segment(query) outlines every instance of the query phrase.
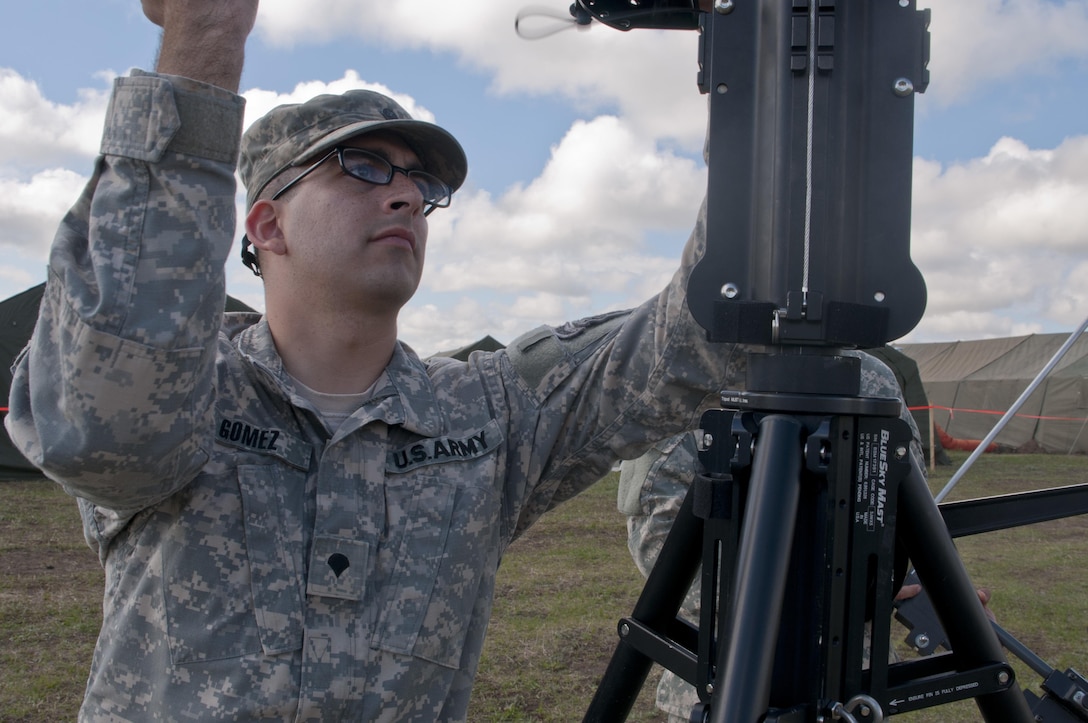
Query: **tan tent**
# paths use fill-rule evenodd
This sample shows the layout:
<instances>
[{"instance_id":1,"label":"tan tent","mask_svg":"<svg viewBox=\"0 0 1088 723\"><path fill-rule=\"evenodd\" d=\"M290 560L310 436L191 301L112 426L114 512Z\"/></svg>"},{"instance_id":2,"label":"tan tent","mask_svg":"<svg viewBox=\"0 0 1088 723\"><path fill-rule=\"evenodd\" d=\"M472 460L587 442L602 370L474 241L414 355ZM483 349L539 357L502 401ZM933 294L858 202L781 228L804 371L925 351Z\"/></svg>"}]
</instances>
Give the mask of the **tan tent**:
<instances>
[{"instance_id":1,"label":"tan tent","mask_svg":"<svg viewBox=\"0 0 1088 723\"><path fill-rule=\"evenodd\" d=\"M898 345L899 349L916 360L929 403L935 407L934 420L956 439L983 439L1068 339L1069 334L1036 334L1018 337L956 342ZM1025 451L1043 451L1053 453L1088 453L1088 335L1081 335L995 440L999 444Z\"/></svg>"}]
</instances>

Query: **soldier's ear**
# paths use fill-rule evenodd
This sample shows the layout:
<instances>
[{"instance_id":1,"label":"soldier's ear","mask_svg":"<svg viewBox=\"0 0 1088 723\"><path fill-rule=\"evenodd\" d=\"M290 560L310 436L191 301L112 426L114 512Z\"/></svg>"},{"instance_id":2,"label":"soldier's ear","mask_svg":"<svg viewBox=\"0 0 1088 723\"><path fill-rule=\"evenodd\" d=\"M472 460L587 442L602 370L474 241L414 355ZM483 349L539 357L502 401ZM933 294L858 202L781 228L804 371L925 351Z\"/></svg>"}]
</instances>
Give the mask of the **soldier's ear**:
<instances>
[{"instance_id":1,"label":"soldier's ear","mask_svg":"<svg viewBox=\"0 0 1088 723\"><path fill-rule=\"evenodd\" d=\"M259 251L280 255L286 253L286 239L282 227L277 203L266 200L257 200L247 214L245 222L246 234L251 242Z\"/></svg>"}]
</instances>

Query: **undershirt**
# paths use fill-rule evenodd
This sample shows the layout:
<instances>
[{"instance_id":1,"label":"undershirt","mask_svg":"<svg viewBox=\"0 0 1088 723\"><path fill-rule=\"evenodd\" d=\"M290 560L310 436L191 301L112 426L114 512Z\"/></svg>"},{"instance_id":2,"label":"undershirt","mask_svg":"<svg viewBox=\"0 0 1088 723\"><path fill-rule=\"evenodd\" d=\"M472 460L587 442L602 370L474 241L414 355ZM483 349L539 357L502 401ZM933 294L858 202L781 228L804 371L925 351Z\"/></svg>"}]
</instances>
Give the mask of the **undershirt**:
<instances>
[{"instance_id":1,"label":"undershirt","mask_svg":"<svg viewBox=\"0 0 1088 723\"><path fill-rule=\"evenodd\" d=\"M301 395L314 405L329 431L335 433L339 426L359 408L364 400L372 394L376 382L363 392L342 394L320 392L309 387L293 376L289 375Z\"/></svg>"}]
</instances>

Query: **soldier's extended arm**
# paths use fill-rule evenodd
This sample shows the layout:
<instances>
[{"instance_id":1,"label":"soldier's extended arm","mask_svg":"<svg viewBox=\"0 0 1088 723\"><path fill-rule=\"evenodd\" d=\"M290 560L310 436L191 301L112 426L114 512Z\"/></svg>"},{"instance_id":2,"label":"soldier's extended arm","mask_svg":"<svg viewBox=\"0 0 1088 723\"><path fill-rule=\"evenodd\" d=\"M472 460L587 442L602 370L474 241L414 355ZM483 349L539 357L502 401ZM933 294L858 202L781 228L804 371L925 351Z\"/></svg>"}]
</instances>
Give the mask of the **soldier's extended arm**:
<instances>
[{"instance_id":1,"label":"soldier's extended arm","mask_svg":"<svg viewBox=\"0 0 1088 723\"><path fill-rule=\"evenodd\" d=\"M224 265L235 233L235 170L242 124L243 100L236 95L245 43L255 16L257 0L149 0L143 4L149 18L165 27L158 68L172 75L153 75L137 71L115 82L95 171L84 191L60 225L51 250L47 288L32 341L15 368L7 427L24 454L73 494L120 513L130 513L167 496L194 476L206 459L213 413L214 358L225 298Z\"/></svg>"}]
</instances>

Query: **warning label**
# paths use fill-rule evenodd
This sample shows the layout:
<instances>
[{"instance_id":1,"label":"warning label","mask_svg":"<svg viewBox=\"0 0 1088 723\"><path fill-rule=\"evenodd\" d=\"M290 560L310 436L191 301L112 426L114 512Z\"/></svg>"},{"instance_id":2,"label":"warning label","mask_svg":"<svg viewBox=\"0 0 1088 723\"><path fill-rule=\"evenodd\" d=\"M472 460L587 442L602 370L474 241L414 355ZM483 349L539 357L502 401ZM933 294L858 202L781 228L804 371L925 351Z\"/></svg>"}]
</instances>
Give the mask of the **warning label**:
<instances>
[{"instance_id":1,"label":"warning label","mask_svg":"<svg viewBox=\"0 0 1088 723\"><path fill-rule=\"evenodd\" d=\"M856 482L855 515L855 522L871 532L884 527L889 466L889 448L891 433L886 429L859 432L857 466L855 477Z\"/></svg>"}]
</instances>

